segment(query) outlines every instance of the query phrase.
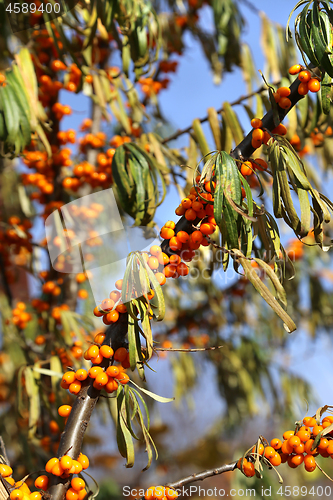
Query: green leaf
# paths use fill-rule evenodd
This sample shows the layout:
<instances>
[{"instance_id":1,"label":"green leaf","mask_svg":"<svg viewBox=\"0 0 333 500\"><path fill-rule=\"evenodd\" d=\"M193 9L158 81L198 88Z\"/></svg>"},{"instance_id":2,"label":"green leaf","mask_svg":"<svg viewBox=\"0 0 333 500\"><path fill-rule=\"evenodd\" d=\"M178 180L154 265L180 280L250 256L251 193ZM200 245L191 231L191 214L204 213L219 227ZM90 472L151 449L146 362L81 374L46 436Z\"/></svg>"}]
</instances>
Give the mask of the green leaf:
<instances>
[{"instance_id":1,"label":"green leaf","mask_svg":"<svg viewBox=\"0 0 333 500\"><path fill-rule=\"evenodd\" d=\"M209 154L210 150L199 119L195 119L194 121L193 119L192 126L193 130L196 141L198 144L201 152L203 156Z\"/></svg>"},{"instance_id":2,"label":"green leaf","mask_svg":"<svg viewBox=\"0 0 333 500\"><path fill-rule=\"evenodd\" d=\"M207 109L208 116L208 120L214 139L217 151L222 149L221 138L221 132L218 115L216 109L212 107L211 107Z\"/></svg>"},{"instance_id":3,"label":"green leaf","mask_svg":"<svg viewBox=\"0 0 333 500\"><path fill-rule=\"evenodd\" d=\"M223 106L224 116L228 127L230 128L235 144L237 145L243 141L244 137L244 133L241 126L236 114L229 103L224 101Z\"/></svg>"},{"instance_id":4,"label":"green leaf","mask_svg":"<svg viewBox=\"0 0 333 500\"><path fill-rule=\"evenodd\" d=\"M284 323L284 327L288 333L290 333L296 330L296 326L288 314L284 310L277 301L266 286L259 277L251 265L250 261L238 250L234 248L234 253L242 266L244 270L245 274L247 278L253 285L266 302L283 321Z\"/></svg>"},{"instance_id":5,"label":"green leaf","mask_svg":"<svg viewBox=\"0 0 333 500\"><path fill-rule=\"evenodd\" d=\"M161 403L167 403L173 401L174 401L175 398L166 398L153 393L139 386L132 381L134 380L130 380L130 384L131 383L139 390L153 399Z\"/></svg>"},{"instance_id":6,"label":"green leaf","mask_svg":"<svg viewBox=\"0 0 333 500\"><path fill-rule=\"evenodd\" d=\"M329 115L332 100L331 97L332 91L331 93L332 87L332 79L326 72L321 83L321 95L322 109L324 114Z\"/></svg>"}]
</instances>

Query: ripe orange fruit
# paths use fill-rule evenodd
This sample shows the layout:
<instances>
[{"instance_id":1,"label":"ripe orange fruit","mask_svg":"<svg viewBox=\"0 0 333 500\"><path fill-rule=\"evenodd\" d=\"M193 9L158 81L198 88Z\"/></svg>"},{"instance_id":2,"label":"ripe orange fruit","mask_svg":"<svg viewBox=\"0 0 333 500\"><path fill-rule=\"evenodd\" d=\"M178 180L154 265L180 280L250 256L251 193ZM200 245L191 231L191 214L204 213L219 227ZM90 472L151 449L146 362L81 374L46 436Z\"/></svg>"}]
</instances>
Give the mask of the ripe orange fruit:
<instances>
[{"instance_id":1,"label":"ripe orange fruit","mask_svg":"<svg viewBox=\"0 0 333 500\"><path fill-rule=\"evenodd\" d=\"M163 227L160 232L160 234L161 238L166 239L171 239L174 235L175 234L173 229L169 228Z\"/></svg>"},{"instance_id":2,"label":"ripe orange fruit","mask_svg":"<svg viewBox=\"0 0 333 500\"><path fill-rule=\"evenodd\" d=\"M120 362L120 363L124 361L127 357L128 352L126 348L122 347L120 347L115 351L114 358L116 361Z\"/></svg>"},{"instance_id":3,"label":"ripe orange fruit","mask_svg":"<svg viewBox=\"0 0 333 500\"><path fill-rule=\"evenodd\" d=\"M186 210L185 214L185 218L190 221L192 221L196 219L197 217L197 215L195 211L191 208L190 208Z\"/></svg>"},{"instance_id":4,"label":"ripe orange fruit","mask_svg":"<svg viewBox=\"0 0 333 500\"><path fill-rule=\"evenodd\" d=\"M243 176L248 176L252 174L253 172L252 168L252 163L249 161L244 161L246 162L242 163L240 171Z\"/></svg>"},{"instance_id":5,"label":"ripe orange fruit","mask_svg":"<svg viewBox=\"0 0 333 500\"><path fill-rule=\"evenodd\" d=\"M289 74L294 75L298 74L301 71L302 67L300 64L296 64L292 66L289 69Z\"/></svg>"},{"instance_id":6,"label":"ripe orange fruit","mask_svg":"<svg viewBox=\"0 0 333 500\"><path fill-rule=\"evenodd\" d=\"M269 459L270 463L274 466L279 466L281 463L281 455L279 453L275 453L275 455Z\"/></svg>"},{"instance_id":7,"label":"ripe orange fruit","mask_svg":"<svg viewBox=\"0 0 333 500\"><path fill-rule=\"evenodd\" d=\"M85 488L85 481L82 479L78 477L74 477L76 478L72 478L71 482L71 486L75 491L79 491Z\"/></svg>"},{"instance_id":8,"label":"ripe orange fruit","mask_svg":"<svg viewBox=\"0 0 333 500\"><path fill-rule=\"evenodd\" d=\"M112 357L114 353L113 349L110 346L106 345L102 345L99 352L100 352L101 356L103 356L103 358L107 358L108 359Z\"/></svg>"},{"instance_id":9,"label":"ripe orange fruit","mask_svg":"<svg viewBox=\"0 0 333 500\"><path fill-rule=\"evenodd\" d=\"M316 463L315 458L311 455L305 455L304 460L304 464L305 468L308 472L312 472L314 471L316 467Z\"/></svg>"},{"instance_id":10,"label":"ripe orange fruit","mask_svg":"<svg viewBox=\"0 0 333 500\"><path fill-rule=\"evenodd\" d=\"M282 441L280 439L276 438L271 440L270 445L276 450L280 449L282 445Z\"/></svg>"},{"instance_id":11,"label":"ripe orange fruit","mask_svg":"<svg viewBox=\"0 0 333 500\"><path fill-rule=\"evenodd\" d=\"M308 83L308 89L312 92L316 93L317 92L320 90L321 85L318 79L314 78L311 78Z\"/></svg>"},{"instance_id":12,"label":"ripe orange fruit","mask_svg":"<svg viewBox=\"0 0 333 500\"><path fill-rule=\"evenodd\" d=\"M178 240L182 243L187 243L189 239L190 236L189 235L186 231L179 231L176 236L177 236Z\"/></svg>"},{"instance_id":13,"label":"ripe orange fruit","mask_svg":"<svg viewBox=\"0 0 333 500\"><path fill-rule=\"evenodd\" d=\"M310 81L311 77L311 74L308 70L304 70L299 73L298 78L301 82L305 83Z\"/></svg>"},{"instance_id":14,"label":"ripe orange fruit","mask_svg":"<svg viewBox=\"0 0 333 500\"><path fill-rule=\"evenodd\" d=\"M34 484L36 488L42 489L45 491L47 488L49 483L49 479L48 476L44 475L40 475L42 476L37 477ZM13 500L12 498L11 496L11 500ZM16 500L20 500L22 499L18 499Z\"/></svg>"},{"instance_id":15,"label":"ripe orange fruit","mask_svg":"<svg viewBox=\"0 0 333 500\"><path fill-rule=\"evenodd\" d=\"M176 251L181 250L182 246L182 242L175 236L171 238L169 244L171 250ZM189 209L186 213L188 212L190 210L195 213L192 209ZM185 213L185 218L186 216L186 214Z\"/></svg>"},{"instance_id":16,"label":"ripe orange fruit","mask_svg":"<svg viewBox=\"0 0 333 500\"><path fill-rule=\"evenodd\" d=\"M188 275L189 271L189 269L187 265L183 262L179 263L176 270L179 276L184 276Z\"/></svg>"},{"instance_id":17,"label":"ripe orange fruit","mask_svg":"<svg viewBox=\"0 0 333 500\"><path fill-rule=\"evenodd\" d=\"M255 129L261 128L262 127L262 123L261 119L257 118L253 118L251 121L251 126Z\"/></svg>"},{"instance_id":18,"label":"ripe orange fruit","mask_svg":"<svg viewBox=\"0 0 333 500\"><path fill-rule=\"evenodd\" d=\"M287 97L281 97L278 104L282 109L286 109L286 110L290 108L291 106L291 102L289 98Z\"/></svg>"},{"instance_id":19,"label":"ripe orange fruit","mask_svg":"<svg viewBox=\"0 0 333 500\"><path fill-rule=\"evenodd\" d=\"M307 82L301 82L298 87L298 93L301 95L306 95L308 92L309 91L308 84Z\"/></svg>"},{"instance_id":20,"label":"ripe orange fruit","mask_svg":"<svg viewBox=\"0 0 333 500\"><path fill-rule=\"evenodd\" d=\"M62 417L68 417L70 414L72 407L69 405L63 405L58 408L58 414Z\"/></svg>"},{"instance_id":21,"label":"ripe orange fruit","mask_svg":"<svg viewBox=\"0 0 333 500\"><path fill-rule=\"evenodd\" d=\"M288 97L291 93L291 91L289 87L281 87L277 89L277 94L278 92L281 97Z\"/></svg>"}]
</instances>

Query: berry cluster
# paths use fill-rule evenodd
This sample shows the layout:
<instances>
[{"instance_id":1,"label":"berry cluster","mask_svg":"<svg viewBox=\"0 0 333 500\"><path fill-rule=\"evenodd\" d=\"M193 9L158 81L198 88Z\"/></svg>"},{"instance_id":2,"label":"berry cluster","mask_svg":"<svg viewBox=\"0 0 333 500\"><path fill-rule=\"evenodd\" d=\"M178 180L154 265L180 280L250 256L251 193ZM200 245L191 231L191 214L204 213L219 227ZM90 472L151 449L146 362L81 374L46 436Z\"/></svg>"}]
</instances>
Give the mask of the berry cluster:
<instances>
[{"instance_id":1,"label":"berry cluster","mask_svg":"<svg viewBox=\"0 0 333 500\"><path fill-rule=\"evenodd\" d=\"M96 335L94 339L95 344L90 346L84 354L84 358L91 361L94 365L88 371L84 369L73 370L65 372L62 378L61 387L69 390L69 392L75 395L79 393L82 387L82 383L89 378L94 381L93 386L98 390L105 389L107 393L111 393L117 390L119 383L123 385L127 384L129 380L129 376L124 372L129 366L129 355L127 350L123 347L119 348L114 352L110 346L101 344L105 339L106 334L101 332ZM67 417L70 411L62 406L58 410L60 415ZM104 360L108 360L109 364L106 369L99 366ZM116 366L113 364L116 360L120 364Z\"/></svg>"},{"instance_id":2,"label":"berry cluster","mask_svg":"<svg viewBox=\"0 0 333 500\"><path fill-rule=\"evenodd\" d=\"M297 425L295 430L290 430L283 433L283 441L277 438L272 439L269 445L265 446L262 443L252 448L251 452L244 458L239 459L237 466L246 476L251 477L255 475L254 462L256 456L260 456L274 466L278 466L282 463L287 463L291 468L295 468L304 463L305 470L312 473L317 467L315 457L319 455L323 457L333 457L333 446L332 431L322 437L323 430L332 425L333 421L333 416L325 416L320 424L314 417L306 417Z\"/></svg>"}]
</instances>

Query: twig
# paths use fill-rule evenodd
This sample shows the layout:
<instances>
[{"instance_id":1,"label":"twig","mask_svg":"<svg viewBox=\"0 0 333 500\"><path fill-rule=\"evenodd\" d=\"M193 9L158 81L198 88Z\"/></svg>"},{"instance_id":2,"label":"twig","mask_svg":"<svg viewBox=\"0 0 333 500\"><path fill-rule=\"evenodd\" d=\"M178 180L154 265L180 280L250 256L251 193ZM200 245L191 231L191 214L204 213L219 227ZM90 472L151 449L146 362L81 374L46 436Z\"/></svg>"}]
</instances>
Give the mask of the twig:
<instances>
[{"instance_id":1,"label":"twig","mask_svg":"<svg viewBox=\"0 0 333 500\"><path fill-rule=\"evenodd\" d=\"M214 347L198 348L191 348L187 349L177 348L154 348L155 351L166 351L185 352L189 352L206 351L219 349L223 347L224 346L212 346Z\"/></svg>"},{"instance_id":2,"label":"twig","mask_svg":"<svg viewBox=\"0 0 333 500\"><path fill-rule=\"evenodd\" d=\"M242 96L236 100L230 103L231 106L235 106L242 103L243 101L251 98L259 93L266 91L267 89L266 85L262 85L260 88L247 95ZM189 126L189 127L182 129L179 130L174 133L161 141L161 144L164 144L173 140L186 133L190 133L192 129L192 125ZM199 119L200 123L204 123L208 121L208 116L203 117L205 118ZM221 113L223 111L223 107L219 109L218 108L217 113Z\"/></svg>"},{"instance_id":3,"label":"twig","mask_svg":"<svg viewBox=\"0 0 333 500\"><path fill-rule=\"evenodd\" d=\"M167 486L174 489L180 488L185 485L197 481L201 481L207 478L227 472L235 470L237 466L237 462L232 462L234 463L224 465L220 467L193 474L177 481L172 483L168 483Z\"/></svg>"}]
</instances>

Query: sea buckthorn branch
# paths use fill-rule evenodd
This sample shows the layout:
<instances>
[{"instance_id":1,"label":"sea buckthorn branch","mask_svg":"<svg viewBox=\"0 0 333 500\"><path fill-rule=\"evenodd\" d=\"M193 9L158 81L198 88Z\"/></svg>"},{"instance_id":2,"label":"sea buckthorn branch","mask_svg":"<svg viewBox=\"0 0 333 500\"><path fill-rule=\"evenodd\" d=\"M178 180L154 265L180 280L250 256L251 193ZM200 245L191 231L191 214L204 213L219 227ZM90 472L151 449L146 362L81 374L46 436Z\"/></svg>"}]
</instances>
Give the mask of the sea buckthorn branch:
<instances>
[{"instance_id":1,"label":"sea buckthorn branch","mask_svg":"<svg viewBox=\"0 0 333 500\"><path fill-rule=\"evenodd\" d=\"M237 462L231 462L233 463L223 465L219 467L190 475L177 481L172 483L168 483L167 486L171 488L176 489L180 488L187 484L197 481L202 481L209 477L215 476L223 473L232 471L237 468Z\"/></svg>"},{"instance_id":2,"label":"sea buckthorn branch","mask_svg":"<svg viewBox=\"0 0 333 500\"><path fill-rule=\"evenodd\" d=\"M299 86L305 84L298 76L290 86L285 88L290 90L288 97L288 107L284 109L278 105L277 105L275 110L272 109L267 112L261 120L260 129L272 132L277 127L276 118L281 123L291 109L296 105L299 100L303 98L305 94L299 92ZM237 160L243 161L251 157L256 149L253 145L253 128L244 139L231 151L230 156ZM198 225L201 219L199 217L193 221L189 221L185 219L185 216L182 216L175 226L175 233L182 230L191 233L195 230L192 225ZM162 251L169 256L172 252L169 247L169 241L165 239L161 245ZM192 127L191 126L180 133L191 132ZM163 141L167 142L176 137L171 136ZM209 117L205 117L201 122L207 121ZM267 90L267 86L265 86L263 90ZM292 74L297 74L300 70L298 72Z\"/></svg>"},{"instance_id":3,"label":"sea buckthorn branch","mask_svg":"<svg viewBox=\"0 0 333 500\"><path fill-rule=\"evenodd\" d=\"M76 460L80 453L84 436L93 411L100 397L100 391L93 386L94 380L89 378L82 383L82 388L78 394L70 412L64 431L61 437L57 455L59 459L63 456L67 455ZM102 345L110 345L116 350L124 345L127 331L128 319L126 314L122 314L118 321L110 326L105 333L105 338ZM53 475L53 483L50 487L47 492L51 496L52 500L63 500L69 487L69 478L63 479Z\"/></svg>"},{"instance_id":4,"label":"sea buckthorn branch","mask_svg":"<svg viewBox=\"0 0 333 500\"><path fill-rule=\"evenodd\" d=\"M267 91L267 85L263 85L256 90L246 95L241 96L236 100L231 102L230 105L232 107L240 104L244 101L249 99L254 96L260 93ZM161 144L165 144L171 141L176 139L182 135L188 133L192 132L193 124L183 129L180 129L175 132L169 136L161 140ZM204 123L208 121L209 118L208 115L203 118L199 119L199 123ZM223 112L223 106L216 111L219 114ZM279 83L272 84L276 86Z\"/></svg>"},{"instance_id":5,"label":"sea buckthorn branch","mask_svg":"<svg viewBox=\"0 0 333 500\"><path fill-rule=\"evenodd\" d=\"M157 351L165 351L184 352L190 352L207 351L219 349L223 347L224 346L211 346L213 347L197 348L187 348L189 349L181 348L173 348L159 347L161 348L155 347L154 350Z\"/></svg>"}]
</instances>

